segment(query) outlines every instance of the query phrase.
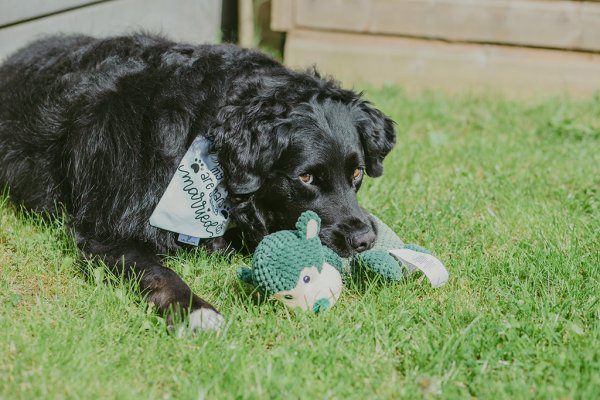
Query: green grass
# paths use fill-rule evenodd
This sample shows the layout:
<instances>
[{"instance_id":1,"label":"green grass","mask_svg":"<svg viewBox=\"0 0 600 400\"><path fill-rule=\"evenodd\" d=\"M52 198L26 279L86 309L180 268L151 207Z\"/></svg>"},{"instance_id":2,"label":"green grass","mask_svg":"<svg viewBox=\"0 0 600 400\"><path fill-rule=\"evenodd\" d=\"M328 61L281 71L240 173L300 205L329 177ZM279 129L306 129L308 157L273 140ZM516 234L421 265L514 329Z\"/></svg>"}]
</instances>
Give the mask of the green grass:
<instances>
[{"instance_id":1,"label":"green grass","mask_svg":"<svg viewBox=\"0 0 600 400\"><path fill-rule=\"evenodd\" d=\"M200 294L219 307L229 322L220 334L203 334L194 339L178 339L168 334L161 319L151 312L121 280L109 285L102 269L77 262L76 249L61 225L18 213L6 199L0 201L0 398L184 398L316 398L339 399L444 397L449 398L593 398L600 393L600 96L584 101L556 99L535 103L516 102L492 97L449 97L433 94L410 96L395 88L368 92L371 100L397 121L399 143L386 161L386 174L380 179L367 181L360 193L361 202L395 229L404 240L428 247L447 265L451 276L447 285L435 290L419 275L395 285L374 284L348 287L333 310L318 316L289 312L277 303L255 303L249 289L236 281L235 265L245 260L209 257L201 252L176 255L168 263Z\"/></svg>"}]
</instances>

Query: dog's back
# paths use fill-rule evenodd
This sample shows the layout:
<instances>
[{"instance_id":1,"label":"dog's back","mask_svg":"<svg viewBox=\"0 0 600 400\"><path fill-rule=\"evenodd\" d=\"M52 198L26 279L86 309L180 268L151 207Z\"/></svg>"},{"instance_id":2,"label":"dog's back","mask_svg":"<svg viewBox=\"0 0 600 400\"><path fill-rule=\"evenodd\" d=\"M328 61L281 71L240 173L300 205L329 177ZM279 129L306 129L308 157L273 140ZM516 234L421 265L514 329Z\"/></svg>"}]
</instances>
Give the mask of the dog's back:
<instances>
[{"instance_id":1,"label":"dog's back","mask_svg":"<svg viewBox=\"0 0 600 400\"><path fill-rule=\"evenodd\" d=\"M66 73L65 56L69 52L90 42L90 38L82 37L60 38L56 37L35 42L7 59L0 68L0 185L10 185L12 198L33 209L50 210L60 195L60 177L57 173L57 161L54 152L56 146L60 145L62 129L56 129L61 123L60 111L55 108L59 105L56 92L61 90L57 81L61 73Z\"/></svg>"},{"instance_id":2,"label":"dog's back","mask_svg":"<svg viewBox=\"0 0 600 400\"><path fill-rule=\"evenodd\" d=\"M53 211L56 202L61 202L71 207L70 189L68 180L72 169L81 167L74 158L75 138L73 132L85 116L76 112L86 112L85 107L91 107L93 92L101 93L102 77L96 75L102 55L93 49L98 40L83 36L60 36L45 39L32 43L6 60L0 68L0 184L8 184L12 199L36 210ZM89 138L88 148L93 146L93 139ZM84 162L94 162L91 160L80 160ZM93 87L95 79L97 87Z\"/></svg>"},{"instance_id":3,"label":"dog's back","mask_svg":"<svg viewBox=\"0 0 600 400\"><path fill-rule=\"evenodd\" d=\"M223 67L228 54L242 51L232 46L193 46L178 44L156 36L136 35L103 39L80 36L63 36L47 38L33 43L6 60L0 68L0 186L8 185L13 200L35 210L53 212L59 202L72 214L80 228L123 237L147 233L146 240L159 233L147 224L148 217L173 173L174 168L195 135L206 128L219 105ZM201 57L203 62L194 64Z\"/></svg>"}]
</instances>

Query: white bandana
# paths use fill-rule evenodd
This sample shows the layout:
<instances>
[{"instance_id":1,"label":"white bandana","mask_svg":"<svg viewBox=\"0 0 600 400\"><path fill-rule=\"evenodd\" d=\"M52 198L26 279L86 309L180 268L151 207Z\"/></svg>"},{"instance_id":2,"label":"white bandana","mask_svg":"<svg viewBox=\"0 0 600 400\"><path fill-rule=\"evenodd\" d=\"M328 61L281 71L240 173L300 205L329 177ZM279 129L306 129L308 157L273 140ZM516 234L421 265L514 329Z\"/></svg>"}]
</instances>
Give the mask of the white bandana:
<instances>
[{"instance_id":1,"label":"white bandana","mask_svg":"<svg viewBox=\"0 0 600 400\"><path fill-rule=\"evenodd\" d=\"M180 234L178 240L185 243L197 245L200 238L210 238L222 236L226 230L229 220L229 208L226 189L222 183L223 173L216 154L210 152L210 141L204 137L198 136L185 154L167 188L150 218L150 224L155 227L175 232Z\"/></svg>"}]
</instances>

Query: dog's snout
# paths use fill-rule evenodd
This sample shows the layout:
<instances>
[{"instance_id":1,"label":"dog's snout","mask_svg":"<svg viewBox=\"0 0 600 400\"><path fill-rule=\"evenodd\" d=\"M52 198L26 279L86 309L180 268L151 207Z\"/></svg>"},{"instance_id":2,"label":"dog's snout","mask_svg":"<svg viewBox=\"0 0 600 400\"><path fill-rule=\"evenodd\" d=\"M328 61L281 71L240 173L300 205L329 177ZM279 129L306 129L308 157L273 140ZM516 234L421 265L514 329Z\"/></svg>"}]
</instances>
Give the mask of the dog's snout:
<instances>
[{"instance_id":1,"label":"dog's snout","mask_svg":"<svg viewBox=\"0 0 600 400\"><path fill-rule=\"evenodd\" d=\"M376 238L375 232L371 228L363 231L353 234L350 239L350 244L353 250L358 253L369 249L373 246Z\"/></svg>"}]
</instances>

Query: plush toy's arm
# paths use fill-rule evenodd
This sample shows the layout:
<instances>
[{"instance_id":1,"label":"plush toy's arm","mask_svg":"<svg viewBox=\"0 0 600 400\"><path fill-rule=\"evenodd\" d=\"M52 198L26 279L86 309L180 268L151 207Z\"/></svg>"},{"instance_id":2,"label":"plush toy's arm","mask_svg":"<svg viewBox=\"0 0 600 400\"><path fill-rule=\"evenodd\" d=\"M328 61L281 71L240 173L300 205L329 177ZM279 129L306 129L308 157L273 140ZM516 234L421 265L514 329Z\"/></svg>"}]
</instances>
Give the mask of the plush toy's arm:
<instances>
[{"instance_id":1,"label":"plush toy's arm","mask_svg":"<svg viewBox=\"0 0 600 400\"><path fill-rule=\"evenodd\" d=\"M368 250L353 256L350 260L350 264L354 272L358 267L377 274L390 281L399 281L403 276L402 268L397 260L386 251L382 250Z\"/></svg>"},{"instance_id":2,"label":"plush toy's arm","mask_svg":"<svg viewBox=\"0 0 600 400\"><path fill-rule=\"evenodd\" d=\"M366 270L378 274L388 280L393 281L398 281L406 274L410 273L412 270L403 265L397 258L390 254L390 250L408 249L427 254L431 254L428 250L420 246L412 244L405 244L390 227L378 218L372 215L377 225L377 238L372 249L358 254L347 260L346 264L349 264L349 271L346 267L346 272L354 273L359 269Z\"/></svg>"}]
</instances>

